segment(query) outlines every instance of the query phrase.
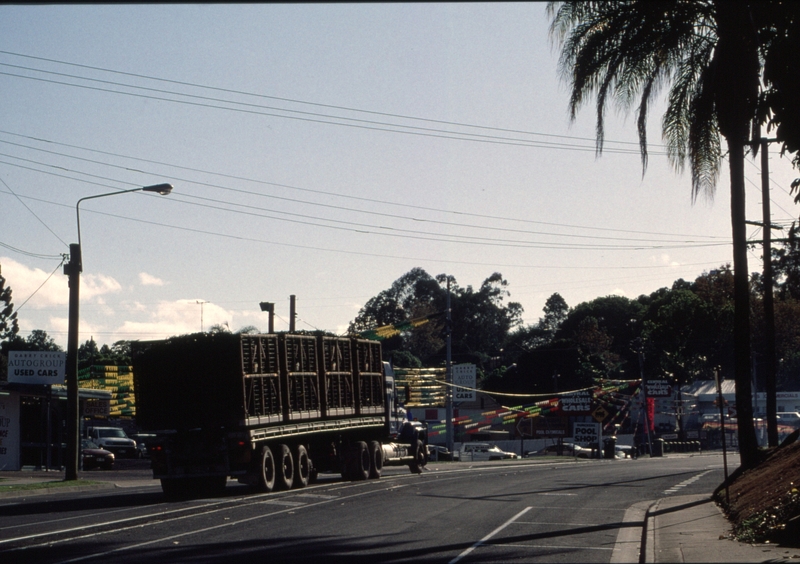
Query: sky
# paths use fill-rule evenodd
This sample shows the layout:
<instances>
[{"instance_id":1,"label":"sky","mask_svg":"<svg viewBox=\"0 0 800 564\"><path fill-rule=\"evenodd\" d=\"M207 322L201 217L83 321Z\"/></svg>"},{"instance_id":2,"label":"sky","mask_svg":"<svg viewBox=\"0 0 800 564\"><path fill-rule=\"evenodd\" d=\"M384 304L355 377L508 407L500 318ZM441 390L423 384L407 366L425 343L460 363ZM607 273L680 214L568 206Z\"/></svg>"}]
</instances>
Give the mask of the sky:
<instances>
[{"instance_id":1,"label":"sky","mask_svg":"<svg viewBox=\"0 0 800 564\"><path fill-rule=\"evenodd\" d=\"M549 36L545 3L441 4L3 5L0 10L0 269L12 291L23 337L40 328L66 348L69 291L61 260L78 238L77 203L81 198L167 182L175 187L168 197L137 192L82 201L79 212L83 262L80 309L80 343L92 338L100 345L131 339L151 340L220 326L268 328L259 302L275 302L275 330L288 330L290 295L296 296L298 329L344 333L363 305L413 268L454 276L460 286L477 288L496 271L508 281L509 300L521 303L525 325L538 322L547 297L559 292L571 307L607 294L635 298L732 262L728 176L724 162L715 195L692 198L690 174L671 167L660 139L664 92L649 115L649 163L643 175L634 114L609 107L603 155L595 154L595 112L591 101L570 121L567 86L558 73L558 49ZM786 226L799 215L789 188L797 173L774 146L769 157L772 222ZM746 163L748 219L761 221L760 157ZM761 250L749 253L750 271L761 270ZM756 242L763 233L754 225L748 235Z\"/></svg>"}]
</instances>

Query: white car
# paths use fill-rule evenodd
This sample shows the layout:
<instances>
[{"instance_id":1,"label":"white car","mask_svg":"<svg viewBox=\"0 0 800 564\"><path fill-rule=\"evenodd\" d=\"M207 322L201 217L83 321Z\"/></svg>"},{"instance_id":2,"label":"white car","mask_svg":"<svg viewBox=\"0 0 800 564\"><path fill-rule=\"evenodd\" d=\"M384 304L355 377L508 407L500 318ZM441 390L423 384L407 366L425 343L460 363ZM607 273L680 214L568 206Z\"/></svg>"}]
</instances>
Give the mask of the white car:
<instances>
[{"instance_id":1,"label":"white car","mask_svg":"<svg viewBox=\"0 0 800 564\"><path fill-rule=\"evenodd\" d=\"M465 461L489 461L509 459L515 459L520 457L515 453L507 452L494 445L487 443L463 443L461 448L453 453L454 460Z\"/></svg>"}]
</instances>

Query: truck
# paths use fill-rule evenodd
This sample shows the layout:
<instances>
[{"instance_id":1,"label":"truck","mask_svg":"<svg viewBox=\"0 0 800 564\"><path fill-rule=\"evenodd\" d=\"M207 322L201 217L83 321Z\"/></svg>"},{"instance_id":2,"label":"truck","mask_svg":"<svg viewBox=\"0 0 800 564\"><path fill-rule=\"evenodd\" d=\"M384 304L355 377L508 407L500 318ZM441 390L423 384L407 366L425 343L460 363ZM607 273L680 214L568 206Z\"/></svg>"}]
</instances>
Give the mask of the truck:
<instances>
[{"instance_id":1,"label":"truck","mask_svg":"<svg viewBox=\"0 0 800 564\"><path fill-rule=\"evenodd\" d=\"M391 367L382 360L380 342L357 338L297 333L235 334L220 332L183 335L164 340L132 342L132 359L137 407L137 424L143 432L156 436L148 444L154 480L159 479L166 498L179 498L197 493L220 494L231 477L261 492L301 488L315 481L319 472L338 472L346 480L379 479L385 465L407 465L412 472L421 472L427 461L427 434L422 424L400 419Z\"/></svg>"}]
</instances>

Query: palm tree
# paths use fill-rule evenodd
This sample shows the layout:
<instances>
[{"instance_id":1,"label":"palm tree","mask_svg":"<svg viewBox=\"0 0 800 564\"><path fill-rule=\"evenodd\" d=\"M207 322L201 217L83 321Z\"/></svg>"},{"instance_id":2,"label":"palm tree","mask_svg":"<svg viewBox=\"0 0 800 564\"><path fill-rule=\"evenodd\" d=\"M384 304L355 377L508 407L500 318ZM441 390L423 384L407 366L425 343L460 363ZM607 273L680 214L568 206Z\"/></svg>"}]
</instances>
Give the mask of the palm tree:
<instances>
[{"instance_id":1,"label":"palm tree","mask_svg":"<svg viewBox=\"0 0 800 564\"><path fill-rule=\"evenodd\" d=\"M760 3L740 0L633 0L602 2L550 2L547 12L552 19L550 32L561 48L559 70L571 86L570 111L573 120L585 98L596 95L597 131L597 152L602 152L604 116L608 99L614 99L626 110L638 101L637 121L643 170L647 165L646 123L649 105L662 87L669 87L667 109L662 119L662 129L670 161L679 172L688 159L691 168L693 201L699 193L713 197L722 160L721 136L726 141L731 182L731 210L735 296L734 332L736 400L742 466L748 467L758 463L758 449L752 417L752 395L750 387L750 328L744 185L744 155L750 141L750 131L756 117L761 69L757 31L753 15L760 10Z\"/></svg>"}]
</instances>

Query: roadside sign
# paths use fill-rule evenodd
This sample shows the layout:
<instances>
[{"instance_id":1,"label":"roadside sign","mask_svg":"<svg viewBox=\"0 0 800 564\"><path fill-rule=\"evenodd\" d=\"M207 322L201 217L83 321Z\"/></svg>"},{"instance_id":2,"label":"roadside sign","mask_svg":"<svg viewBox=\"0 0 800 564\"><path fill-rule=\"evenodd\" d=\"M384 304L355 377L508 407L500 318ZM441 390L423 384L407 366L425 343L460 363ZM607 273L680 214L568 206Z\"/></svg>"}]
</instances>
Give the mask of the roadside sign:
<instances>
[{"instance_id":1,"label":"roadside sign","mask_svg":"<svg viewBox=\"0 0 800 564\"><path fill-rule=\"evenodd\" d=\"M590 390L583 390L562 396L559 401L559 406L562 412L568 415L586 414L591 411L592 398L593 394Z\"/></svg>"},{"instance_id":2,"label":"roadside sign","mask_svg":"<svg viewBox=\"0 0 800 564\"><path fill-rule=\"evenodd\" d=\"M597 421L600 422L604 421L609 415L607 411L602 406L598 406L592 413L593 418Z\"/></svg>"},{"instance_id":3,"label":"roadside sign","mask_svg":"<svg viewBox=\"0 0 800 564\"><path fill-rule=\"evenodd\" d=\"M646 385L646 392L648 397L670 397L672 394L672 390L671 381L664 379L658 380L647 380Z\"/></svg>"},{"instance_id":4,"label":"roadside sign","mask_svg":"<svg viewBox=\"0 0 800 564\"><path fill-rule=\"evenodd\" d=\"M66 359L66 353L51 351L8 351L8 383L15 383L43 385L61 384L65 383Z\"/></svg>"},{"instance_id":5,"label":"roadside sign","mask_svg":"<svg viewBox=\"0 0 800 564\"><path fill-rule=\"evenodd\" d=\"M452 366L452 381L454 386L453 391L453 401L476 401L477 397L475 389L476 387L476 364L460 364Z\"/></svg>"},{"instance_id":6,"label":"roadside sign","mask_svg":"<svg viewBox=\"0 0 800 564\"><path fill-rule=\"evenodd\" d=\"M582 444L599 445L601 434L601 427L600 423L583 423L577 422L573 424L573 439L576 444Z\"/></svg>"},{"instance_id":7,"label":"roadside sign","mask_svg":"<svg viewBox=\"0 0 800 564\"><path fill-rule=\"evenodd\" d=\"M540 438L562 438L568 436L568 417L557 417L549 416L547 417L540 417L533 419L533 436Z\"/></svg>"}]
</instances>

